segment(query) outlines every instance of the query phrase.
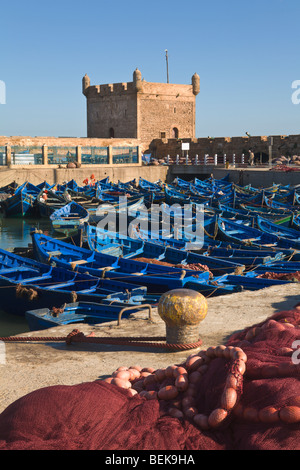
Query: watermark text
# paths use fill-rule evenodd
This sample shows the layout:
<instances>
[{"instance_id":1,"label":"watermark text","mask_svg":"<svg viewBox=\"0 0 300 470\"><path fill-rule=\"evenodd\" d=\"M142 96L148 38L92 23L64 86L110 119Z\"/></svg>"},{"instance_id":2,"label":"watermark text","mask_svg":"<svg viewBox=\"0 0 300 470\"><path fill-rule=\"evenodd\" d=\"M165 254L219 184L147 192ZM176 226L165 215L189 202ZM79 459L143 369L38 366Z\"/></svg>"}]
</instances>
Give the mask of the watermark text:
<instances>
[{"instance_id":1,"label":"watermark text","mask_svg":"<svg viewBox=\"0 0 300 470\"><path fill-rule=\"evenodd\" d=\"M0 365L5 365L6 363L6 350L5 343L2 341L0 341Z\"/></svg>"},{"instance_id":2,"label":"watermark text","mask_svg":"<svg viewBox=\"0 0 300 470\"><path fill-rule=\"evenodd\" d=\"M300 340L295 340L292 345L292 349L295 349L294 353L292 355L292 360L293 364L298 365L300 364Z\"/></svg>"},{"instance_id":3,"label":"watermark text","mask_svg":"<svg viewBox=\"0 0 300 470\"><path fill-rule=\"evenodd\" d=\"M95 214L97 227L103 233L109 238L113 238L124 239L128 238L141 239L151 241L157 240L166 241L170 240L185 242L187 249L202 248L204 240L204 206L200 204L185 204L182 206L178 204L169 205L165 204L152 204L147 208L142 202L135 206L128 204L126 197L121 196L117 204L104 204L99 206Z\"/></svg>"},{"instance_id":4,"label":"watermark text","mask_svg":"<svg viewBox=\"0 0 300 470\"><path fill-rule=\"evenodd\" d=\"M6 104L6 85L4 81L0 80L0 104Z\"/></svg>"},{"instance_id":5,"label":"watermark text","mask_svg":"<svg viewBox=\"0 0 300 470\"><path fill-rule=\"evenodd\" d=\"M299 105L300 103L300 80L296 80L292 82L292 89L296 89L295 90L292 94L291 100L294 105Z\"/></svg>"}]
</instances>

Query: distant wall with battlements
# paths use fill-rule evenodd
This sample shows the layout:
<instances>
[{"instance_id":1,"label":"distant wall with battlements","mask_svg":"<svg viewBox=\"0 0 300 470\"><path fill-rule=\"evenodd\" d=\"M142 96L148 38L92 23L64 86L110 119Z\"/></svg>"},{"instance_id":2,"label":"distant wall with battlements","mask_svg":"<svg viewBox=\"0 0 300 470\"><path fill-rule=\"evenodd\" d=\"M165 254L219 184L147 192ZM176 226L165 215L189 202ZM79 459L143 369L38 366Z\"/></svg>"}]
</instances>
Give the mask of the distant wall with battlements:
<instances>
[{"instance_id":1,"label":"distant wall with battlements","mask_svg":"<svg viewBox=\"0 0 300 470\"><path fill-rule=\"evenodd\" d=\"M230 159L234 153L237 157L243 154L247 157L249 154L249 150L253 151L257 160L261 159L263 163L268 161L270 152L273 161L282 157L292 157L296 155L300 155L300 135L275 135L273 136L252 136L204 138L188 139L155 139L151 142L150 149L153 155L158 158L164 158L168 156L173 157L177 155L182 156L182 142L189 143L189 148L188 155L193 158L197 155L202 158L206 155L213 157L216 155L220 156L227 155Z\"/></svg>"}]
</instances>

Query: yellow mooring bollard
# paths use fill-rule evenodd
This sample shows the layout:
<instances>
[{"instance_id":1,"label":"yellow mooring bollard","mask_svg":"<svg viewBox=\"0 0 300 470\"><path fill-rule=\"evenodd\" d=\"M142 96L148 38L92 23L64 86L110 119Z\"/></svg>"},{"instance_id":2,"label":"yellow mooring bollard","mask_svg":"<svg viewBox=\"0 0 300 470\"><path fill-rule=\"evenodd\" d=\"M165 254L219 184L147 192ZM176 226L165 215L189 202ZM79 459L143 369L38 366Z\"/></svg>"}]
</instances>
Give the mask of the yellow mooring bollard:
<instances>
[{"instance_id":1,"label":"yellow mooring bollard","mask_svg":"<svg viewBox=\"0 0 300 470\"><path fill-rule=\"evenodd\" d=\"M158 305L158 313L162 319L166 324L166 340L167 344L184 344L195 343L199 341L200 334L199 331L199 324L206 317L208 308L206 298L200 293L196 291L182 288L183 289L174 289L163 294L160 299Z\"/></svg>"}]
</instances>

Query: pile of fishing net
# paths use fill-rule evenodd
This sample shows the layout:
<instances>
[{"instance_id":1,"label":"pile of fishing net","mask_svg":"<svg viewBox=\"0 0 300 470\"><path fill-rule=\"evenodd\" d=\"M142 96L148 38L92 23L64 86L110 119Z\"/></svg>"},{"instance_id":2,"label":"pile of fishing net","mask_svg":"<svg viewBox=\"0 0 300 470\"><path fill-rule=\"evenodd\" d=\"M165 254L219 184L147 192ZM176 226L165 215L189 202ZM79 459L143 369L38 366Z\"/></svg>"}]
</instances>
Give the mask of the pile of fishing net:
<instances>
[{"instance_id":1,"label":"pile of fishing net","mask_svg":"<svg viewBox=\"0 0 300 470\"><path fill-rule=\"evenodd\" d=\"M280 273L272 272L267 272L258 276L257 277L257 278L261 278L279 280L285 280L289 281L298 282L300 281L300 271L296 271L294 272L284 272Z\"/></svg>"},{"instance_id":2,"label":"pile of fishing net","mask_svg":"<svg viewBox=\"0 0 300 470\"><path fill-rule=\"evenodd\" d=\"M53 386L37 390L25 396L8 406L0 416L0 450L37 450L85 450L89 449L108 450L261 450L300 450L300 308L296 306L293 310L280 312L265 321L232 335L226 345L212 347L189 356L182 363L171 365L164 369L146 368L142 369L138 366L121 365L109 378L71 386Z\"/></svg>"},{"instance_id":3,"label":"pile of fishing net","mask_svg":"<svg viewBox=\"0 0 300 470\"><path fill-rule=\"evenodd\" d=\"M276 171L290 172L294 171L298 171L300 170L296 167L291 167L284 164L278 164L269 169L273 171L275 170ZM297 163L298 165L298 162L294 162Z\"/></svg>"}]
</instances>

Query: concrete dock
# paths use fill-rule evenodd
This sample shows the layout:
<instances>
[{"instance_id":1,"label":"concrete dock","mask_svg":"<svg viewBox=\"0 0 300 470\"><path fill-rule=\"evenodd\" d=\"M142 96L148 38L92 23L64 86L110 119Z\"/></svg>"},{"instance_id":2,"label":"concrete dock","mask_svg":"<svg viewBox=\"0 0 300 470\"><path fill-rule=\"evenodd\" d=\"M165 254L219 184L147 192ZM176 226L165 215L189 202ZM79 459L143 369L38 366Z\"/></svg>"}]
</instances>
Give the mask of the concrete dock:
<instances>
[{"instance_id":1,"label":"concrete dock","mask_svg":"<svg viewBox=\"0 0 300 470\"><path fill-rule=\"evenodd\" d=\"M1 348L0 363L0 412L19 398L34 390L53 385L71 385L98 380L109 376L121 365L129 366L138 364L144 367L158 368L183 362L192 351L168 352L164 350L147 347L122 346L115 344L74 343L67 345L65 341L55 341L55 337L65 337L76 328L86 335L94 333L96 337L136 337L165 336L166 326L159 316L156 309L153 309L151 321L147 310L132 315L129 319L122 319L119 327L115 321L94 326L83 324L77 324L21 334L22 337L51 337L51 341L9 342L0 343ZM206 349L210 346L224 344L230 335L245 328L265 320L276 312L291 309L300 301L300 290L298 282L269 288L258 291L247 291L208 299L208 314L200 325L200 334L202 341L201 349Z\"/></svg>"}]
</instances>

